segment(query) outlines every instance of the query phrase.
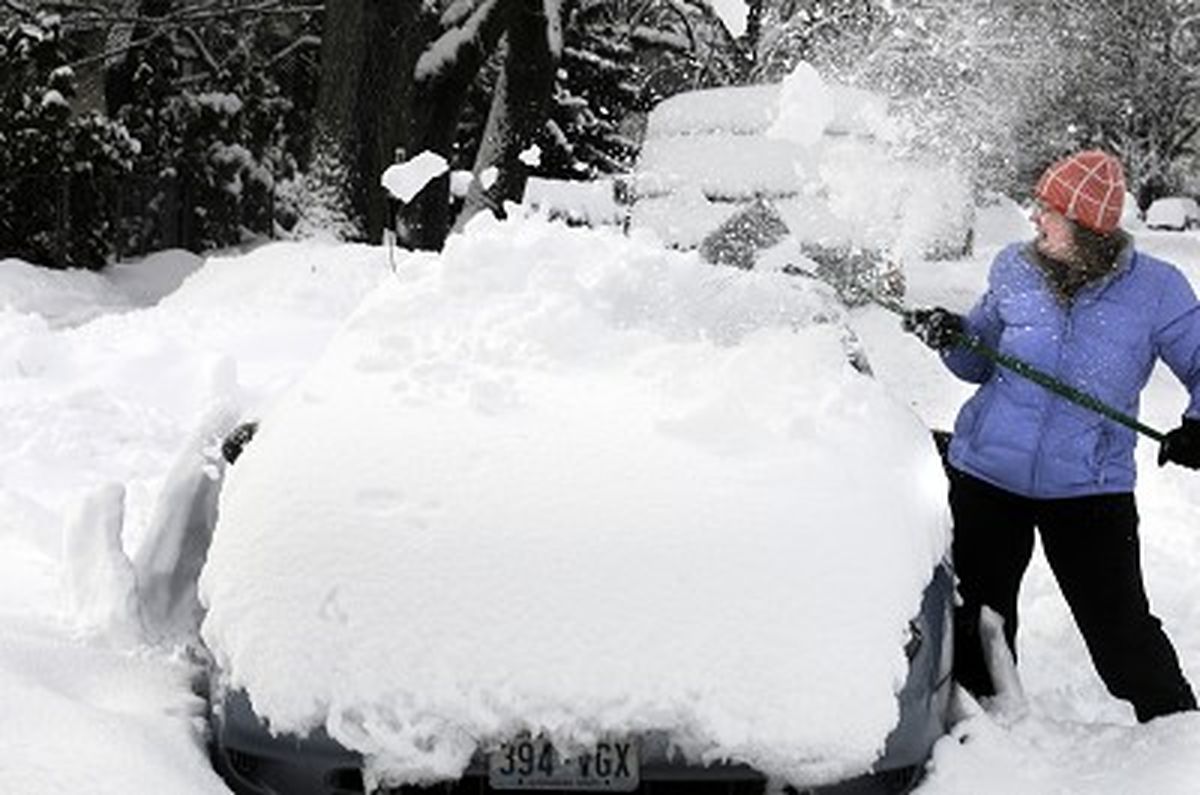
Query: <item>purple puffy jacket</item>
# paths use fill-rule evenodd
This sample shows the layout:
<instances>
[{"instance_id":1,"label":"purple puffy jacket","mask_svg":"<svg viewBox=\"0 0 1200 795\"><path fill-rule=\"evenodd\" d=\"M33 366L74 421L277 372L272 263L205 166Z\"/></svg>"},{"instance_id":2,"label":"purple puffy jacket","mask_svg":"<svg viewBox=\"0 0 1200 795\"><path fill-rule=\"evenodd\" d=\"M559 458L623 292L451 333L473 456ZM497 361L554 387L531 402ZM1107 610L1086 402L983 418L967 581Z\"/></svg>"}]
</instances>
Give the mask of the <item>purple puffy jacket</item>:
<instances>
[{"instance_id":1,"label":"purple puffy jacket","mask_svg":"<svg viewBox=\"0 0 1200 795\"><path fill-rule=\"evenodd\" d=\"M1082 288L1068 306L1059 302L1025 243L1006 247L991 264L987 291L965 319L967 332L993 348L1024 361L1128 415L1137 416L1139 395L1160 357L1185 385L1191 397L1185 415L1200 418L1200 307L1186 278L1174 266L1126 247L1113 273ZM942 354L946 364L959 378L982 385L960 410L948 456L954 467L1017 494L1037 498L1056 498L1133 491L1136 477L1134 458L1136 432L1072 403L960 346Z\"/></svg>"}]
</instances>

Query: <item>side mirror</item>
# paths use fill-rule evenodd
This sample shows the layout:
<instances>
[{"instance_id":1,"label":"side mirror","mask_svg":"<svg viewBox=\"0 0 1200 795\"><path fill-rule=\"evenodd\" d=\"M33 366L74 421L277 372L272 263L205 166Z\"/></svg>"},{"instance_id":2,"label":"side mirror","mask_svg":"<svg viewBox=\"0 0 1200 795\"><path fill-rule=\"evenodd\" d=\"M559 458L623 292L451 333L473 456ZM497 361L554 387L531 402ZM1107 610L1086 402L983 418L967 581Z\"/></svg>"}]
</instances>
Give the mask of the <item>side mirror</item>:
<instances>
[{"instance_id":1,"label":"side mirror","mask_svg":"<svg viewBox=\"0 0 1200 795\"><path fill-rule=\"evenodd\" d=\"M250 421L241 424L234 428L223 440L221 448L222 455L229 465L234 464L246 445L250 442L257 430L258 426L258 421Z\"/></svg>"}]
</instances>

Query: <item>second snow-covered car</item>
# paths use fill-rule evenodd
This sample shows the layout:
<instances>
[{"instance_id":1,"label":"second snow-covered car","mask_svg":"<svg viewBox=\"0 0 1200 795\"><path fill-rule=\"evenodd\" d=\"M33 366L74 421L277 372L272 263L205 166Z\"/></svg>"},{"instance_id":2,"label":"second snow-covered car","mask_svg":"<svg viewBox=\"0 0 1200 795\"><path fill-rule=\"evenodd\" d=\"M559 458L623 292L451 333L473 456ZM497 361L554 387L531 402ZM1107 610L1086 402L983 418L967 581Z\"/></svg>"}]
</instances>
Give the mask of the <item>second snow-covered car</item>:
<instances>
[{"instance_id":1,"label":"second snow-covered car","mask_svg":"<svg viewBox=\"0 0 1200 795\"><path fill-rule=\"evenodd\" d=\"M905 139L885 97L825 80L804 64L782 83L741 85L684 92L661 102L650 112L636 167L629 181L630 228L653 230L665 243L681 248L703 248L707 239L756 202L766 202L797 243L811 251L872 253L898 262L913 257L957 257L970 250L973 200L965 173Z\"/></svg>"},{"instance_id":2,"label":"second snow-covered car","mask_svg":"<svg viewBox=\"0 0 1200 795\"><path fill-rule=\"evenodd\" d=\"M257 793L561 791L756 792L767 786L903 789L911 784L947 723L950 591L943 473L926 428L858 365L843 309L820 283L777 273L725 269L614 231L574 229L536 217L474 221L439 254L411 254L346 323L315 367L263 416L258 431L227 475L200 595L208 610L201 633L213 657L214 758L237 791Z\"/></svg>"}]
</instances>

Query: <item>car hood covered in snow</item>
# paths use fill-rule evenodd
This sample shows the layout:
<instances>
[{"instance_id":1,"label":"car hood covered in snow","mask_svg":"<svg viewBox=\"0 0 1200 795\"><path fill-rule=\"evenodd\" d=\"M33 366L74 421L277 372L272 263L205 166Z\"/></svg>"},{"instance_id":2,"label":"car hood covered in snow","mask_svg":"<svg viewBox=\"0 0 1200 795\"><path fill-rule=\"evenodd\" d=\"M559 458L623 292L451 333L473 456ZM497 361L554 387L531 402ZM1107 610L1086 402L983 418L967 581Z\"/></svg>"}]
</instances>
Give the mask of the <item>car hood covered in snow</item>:
<instances>
[{"instance_id":1,"label":"car hood covered in snow","mask_svg":"<svg viewBox=\"0 0 1200 795\"><path fill-rule=\"evenodd\" d=\"M318 364L262 420L260 431L228 475L201 593L209 610L202 633L232 685L244 689L275 730L302 732L317 726L366 757L370 779L394 782L456 777L475 753L521 731L543 733L565 746L629 732L665 730L692 760L739 760L794 783L819 781L866 771L898 718L894 694L904 680L906 625L946 544L944 482L929 434L913 414L847 363L841 312L820 285L784 275L715 268L687 255L612 233L570 229L536 218L478 219L450 240L443 255L409 255L348 321Z\"/></svg>"}]
</instances>

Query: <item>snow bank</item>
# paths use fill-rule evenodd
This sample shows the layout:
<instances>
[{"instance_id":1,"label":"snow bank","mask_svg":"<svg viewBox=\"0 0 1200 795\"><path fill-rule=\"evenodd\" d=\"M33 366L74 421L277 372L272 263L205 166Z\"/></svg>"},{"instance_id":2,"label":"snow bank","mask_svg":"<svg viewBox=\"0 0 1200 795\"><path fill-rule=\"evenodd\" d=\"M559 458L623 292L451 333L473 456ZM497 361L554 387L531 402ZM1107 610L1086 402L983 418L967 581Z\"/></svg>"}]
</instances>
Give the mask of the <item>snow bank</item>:
<instances>
[{"instance_id":1,"label":"snow bank","mask_svg":"<svg viewBox=\"0 0 1200 795\"><path fill-rule=\"evenodd\" d=\"M70 614L78 630L89 635L104 635L123 646L140 641L142 634L137 605L137 595L133 569L122 547L121 539L124 516L124 488L118 484L109 484L96 489L80 502L69 519L63 533L63 551L64 587Z\"/></svg>"},{"instance_id":2,"label":"snow bank","mask_svg":"<svg viewBox=\"0 0 1200 795\"><path fill-rule=\"evenodd\" d=\"M279 731L302 732L322 724L339 742L365 753L372 777L389 782L458 776L474 752L526 728L570 747L604 734L664 730L694 759L739 759L798 783L866 771L898 717L894 693L904 678L906 625L945 543L944 480L926 430L908 410L847 363L839 309L814 283L773 274L711 268L696 259L603 231L573 230L535 218L498 222L481 214L436 257L413 258L351 317L315 368L271 413L228 476L200 596L210 609L201 632L234 686L246 688L256 709Z\"/></svg>"},{"instance_id":3,"label":"snow bank","mask_svg":"<svg viewBox=\"0 0 1200 795\"><path fill-rule=\"evenodd\" d=\"M205 259L191 252L180 249L170 249L149 254L143 258L115 263L106 268L103 275L136 306L147 307L153 305L179 288L186 278L203 266Z\"/></svg>"},{"instance_id":4,"label":"snow bank","mask_svg":"<svg viewBox=\"0 0 1200 795\"><path fill-rule=\"evenodd\" d=\"M113 264L99 273L77 269L58 270L37 266L15 259L0 260L0 311L39 315L53 328L78 326L104 315L151 305L178 287L185 277L199 268L204 261L195 254L179 249L154 253L142 259Z\"/></svg>"},{"instance_id":5,"label":"snow bank","mask_svg":"<svg viewBox=\"0 0 1200 795\"><path fill-rule=\"evenodd\" d=\"M276 242L242 255L213 257L160 304L161 311L141 321L150 327L148 334L155 334L155 325L171 337L196 342L199 347L236 360L236 374L251 406L270 398L288 384L318 353L347 314L390 272L387 253L379 247L340 244L332 241ZM195 427L201 414L191 414L182 426L186 435ZM398 254L398 267L403 267L403 254Z\"/></svg>"},{"instance_id":6,"label":"snow bank","mask_svg":"<svg viewBox=\"0 0 1200 795\"><path fill-rule=\"evenodd\" d=\"M0 312L39 315L55 328L78 325L109 312L131 308L130 299L101 274L89 271L73 270L57 270L36 266L17 259L0 259Z\"/></svg>"},{"instance_id":7,"label":"snow bank","mask_svg":"<svg viewBox=\"0 0 1200 795\"><path fill-rule=\"evenodd\" d=\"M215 502L215 486L195 457L206 434L221 432L213 406L252 407L269 399L312 359L363 295L388 273L386 253L378 248L305 242L273 245L204 261L171 251L95 273L38 269L15 261L0 262L0 706L0 792L27 795L50 793L229 793L210 766L204 744L203 701L191 691L194 662L167 658L167 652L127 646L140 638L139 609L156 639L195 629L195 580L204 550L197 548L207 502ZM196 512L185 510L189 489ZM141 599L134 599L135 573Z\"/></svg>"},{"instance_id":8,"label":"snow bank","mask_svg":"<svg viewBox=\"0 0 1200 795\"><path fill-rule=\"evenodd\" d=\"M194 637L202 615L196 592L199 576L206 559L216 518L221 479L225 465L220 452L220 443L240 418L234 406L218 404L202 422L181 450L169 471L150 517L145 537L132 564L136 579L139 612L145 633L150 640L160 642Z\"/></svg>"},{"instance_id":9,"label":"snow bank","mask_svg":"<svg viewBox=\"0 0 1200 795\"><path fill-rule=\"evenodd\" d=\"M124 545L132 552L142 544L163 478L189 437L215 405L231 405L250 412L272 399L314 358L343 319L389 271L385 252L378 248L307 242L271 244L248 253L210 258L165 299L159 294L188 268L188 258L167 254L127 266L145 273L127 273L115 279L84 272L51 272L11 262L0 268L0 294L24 295L25 288L38 287L19 311L0 309L0 506L23 505L28 521L6 510L0 529L14 525L23 538L58 557L60 534L73 504L92 490L112 481L126 485ZM113 288L136 286L135 297L109 300L107 308L120 310L79 323L87 314L72 310L99 296L129 295ZM141 300L156 300L154 307L136 308ZM88 312L106 310L102 303Z\"/></svg>"},{"instance_id":10,"label":"snow bank","mask_svg":"<svg viewBox=\"0 0 1200 795\"><path fill-rule=\"evenodd\" d=\"M202 740L203 701L191 692L189 678L194 672L190 664L85 645L6 614L0 640L0 701L7 717L0 724L0 792L15 795L85 792L97 795L147 795L162 793L194 795L228 795L228 790L210 767Z\"/></svg>"}]
</instances>

